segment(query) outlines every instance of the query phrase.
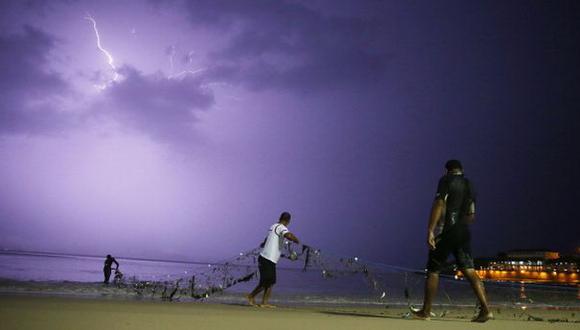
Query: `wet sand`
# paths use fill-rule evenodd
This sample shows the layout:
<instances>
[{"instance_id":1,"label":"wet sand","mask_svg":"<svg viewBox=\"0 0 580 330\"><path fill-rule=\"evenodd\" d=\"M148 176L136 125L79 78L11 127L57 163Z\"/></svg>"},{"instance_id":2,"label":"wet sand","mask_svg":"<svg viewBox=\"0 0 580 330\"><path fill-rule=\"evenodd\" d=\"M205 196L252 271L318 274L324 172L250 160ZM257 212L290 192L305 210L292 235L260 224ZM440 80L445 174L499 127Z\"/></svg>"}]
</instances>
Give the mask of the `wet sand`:
<instances>
[{"instance_id":1,"label":"wet sand","mask_svg":"<svg viewBox=\"0 0 580 330\"><path fill-rule=\"evenodd\" d=\"M0 328L4 330L19 329L223 329L405 329L494 329L525 330L544 329L580 329L579 310L543 310L529 311L532 315L542 317L545 321L526 321L526 316L509 309L496 314L496 320L481 324L470 323L473 309L454 309L449 311L445 317L428 321L404 319L402 315L407 311L401 308L333 307L281 307L274 309L268 309L232 304L188 303L171 303L156 301L145 301L59 297L51 297L0 295ZM548 322L549 319L569 320L567 322Z\"/></svg>"}]
</instances>

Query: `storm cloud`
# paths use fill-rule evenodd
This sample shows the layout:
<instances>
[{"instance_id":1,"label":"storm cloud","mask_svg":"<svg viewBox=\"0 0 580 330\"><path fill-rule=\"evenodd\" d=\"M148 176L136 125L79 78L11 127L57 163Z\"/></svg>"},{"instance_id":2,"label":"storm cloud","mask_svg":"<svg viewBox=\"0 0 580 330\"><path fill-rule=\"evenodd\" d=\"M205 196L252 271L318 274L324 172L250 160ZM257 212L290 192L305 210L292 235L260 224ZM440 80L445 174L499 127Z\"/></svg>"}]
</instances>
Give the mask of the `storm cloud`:
<instances>
[{"instance_id":1,"label":"storm cloud","mask_svg":"<svg viewBox=\"0 0 580 330\"><path fill-rule=\"evenodd\" d=\"M1 247L46 249L188 259L227 256L262 240L263 232L283 209L294 214L292 229L307 243L335 253L422 268L426 251L424 233L436 183L448 158L460 158L478 190L478 219L473 228L475 255L488 256L507 249L545 247L566 251L578 246L578 222L572 216L578 182L578 131L579 49L578 2L372 1L295 0L283 1L83 1L2 2L0 13L0 136L0 241ZM87 11L99 26L101 50L93 25L83 17ZM195 146L186 150L175 146Z\"/></svg>"},{"instance_id":2,"label":"storm cloud","mask_svg":"<svg viewBox=\"0 0 580 330\"><path fill-rule=\"evenodd\" d=\"M384 79L386 75L390 58L387 35L387 25L381 20L367 17L333 16L306 6L296 2L274 1L187 1L186 5L192 25L209 27L229 35L228 40L223 47L212 52L210 56L214 64L213 70L223 73L225 67L231 81L236 81L254 89L276 88L303 91L316 91L332 89L340 87L365 88Z\"/></svg>"},{"instance_id":3,"label":"storm cloud","mask_svg":"<svg viewBox=\"0 0 580 330\"><path fill-rule=\"evenodd\" d=\"M132 129L161 141L176 141L183 138L190 140L194 135L195 112L209 109L214 102L212 91L203 80L187 75L172 80L162 73L146 74L128 65L117 70L124 79L111 83L95 96L81 94L72 90L69 82L58 73L50 69L50 56L59 40L37 28L26 25L21 33L0 36L0 69L3 73L0 77L0 134L61 134L72 128L79 128L100 121L108 122L113 121L123 128Z\"/></svg>"},{"instance_id":4,"label":"storm cloud","mask_svg":"<svg viewBox=\"0 0 580 330\"><path fill-rule=\"evenodd\" d=\"M106 89L94 106L92 115L106 119L112 119L124 126L138 131L161 141L172 142L180 141L189 143L193 137L197 111L207 110L214 103L213 92L208 88L204 88L202 80L187 75L180 79L171 79L160 73L147 75L130 66L125 66L118 71L124 79L114 83Z\"/></svg>"},{"instance_id":5,"label":"storm cloud","mask_svg":"<svg viewBox=\"0 0 580 330\"><path fill-rule=\"evenodd\" d=\"M70 124L70 118L58 108L58 100L70 94L69 87L60 75L47 69L48 55L57 41L54 37L30 26L24 26L22 33L7 35L0 35L0 69L1 73L0 78L0 134L17 133L33 134L40 133L46 134L64 129Z\"/></svg>"}]
</instances>

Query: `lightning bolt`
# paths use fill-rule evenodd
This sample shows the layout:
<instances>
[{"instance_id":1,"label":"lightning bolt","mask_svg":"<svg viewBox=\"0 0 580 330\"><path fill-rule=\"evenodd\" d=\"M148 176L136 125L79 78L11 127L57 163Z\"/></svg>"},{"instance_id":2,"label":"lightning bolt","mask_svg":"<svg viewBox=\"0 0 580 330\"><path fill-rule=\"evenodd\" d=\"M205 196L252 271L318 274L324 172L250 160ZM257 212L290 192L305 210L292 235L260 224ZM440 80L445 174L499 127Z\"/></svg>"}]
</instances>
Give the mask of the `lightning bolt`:
<instances>
[{"instance_id":1,"label":"lightning bolt","mask_svg":"<svg viewBox=\"0 0 580 330\"><path fill-rule=\"evenodd\" d=\"M168 76L168 79L179 79L184 77L187 75L194 75L196 74L204 71L208 69L205 68L198 68L200 69L190 70L185 70L177 74Z\"/></svg>"},{"instance_id":2,"label":"lightning bolt","mask_svg":"<svg viewBox=\"0 0 580 330\"><path fill-rule=\"evenodd\" d=\"M106 49L102 47L101 42L100 35L97 27L97 23L95 19L89 14L87 14L84 18L92 23L93 29L95 33L97 44L97 48L106 56L108 64L113 72L113 77L111 81L108 82L110 83L119 80L120 76L117 72L117 70L114 64L114 59L110 52L106 50ZM105 87L107 86L103 86L103 88Z\"/></svg>"},{"instance_id":3,"label":"lightning bolt","mask_svg":"<svg viewBox=\"0 0 580 330\"><path fill-rule=\"evenodd\" d=\"M175 70L175 62L174 60L177 53L176 46L172 45L166 48L165 52L168 57L169 61L170 69L169 75L166 77L169 79L182 79L188 75L193 75L202 72L208 69L204 68L200 68L183 70L176 74L174 74ZM187 56L187 64L191 64L192 59L193 51L190 51Z\"/></svg>"}]
</instances>

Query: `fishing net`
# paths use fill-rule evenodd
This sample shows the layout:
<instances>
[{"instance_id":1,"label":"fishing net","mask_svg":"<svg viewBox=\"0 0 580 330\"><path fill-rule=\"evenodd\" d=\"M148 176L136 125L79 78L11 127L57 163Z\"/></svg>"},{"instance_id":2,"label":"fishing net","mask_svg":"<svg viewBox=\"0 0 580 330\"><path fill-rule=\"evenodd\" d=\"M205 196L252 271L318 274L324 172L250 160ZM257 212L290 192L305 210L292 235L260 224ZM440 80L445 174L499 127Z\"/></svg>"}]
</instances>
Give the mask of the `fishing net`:
<instances>
[{"instance_id":1,"label":"fishing net","mask_svg":"<svg viewBox=\"0 0 580 330\"><path fill-rule=\"evenodd\" d=\"M406 307L419 306L422 302L425 271L365 261L357 257L337 256L307 245L299 245L287 242L283 249L282 258L288 261L284 267L279 266L287 277L295 277L291 291L299 292L298 299L328 303L366 304L380 306L401 306ZM139 296L170 301L203 300L222 295L243 283L246 290L257 280L257 260L261 249L258 247L241 253L234 257L215 264L198 265L195 269L177 274L167 274L163 280L144 280L137 277L117 281L117 286ZM494 313L508 318L532 321L577 322L574 310L580 308L578 287L571 287L528 283L496 282L488 281L484 283L488 296L494 307ZM452 310L458 308L472 308L476 314L478 307L469 284L466 280L455 276L441 274L438 294L435 303L439 311L432 316L444 317ZM538 308L557 308L570 309L570 318L546 318L533 312ZM309 291L317 291L319 296L311 295ZM403 313L402 317L410 317L410 313ZM289 298L293 295L287 292Z\"/></svg>"}]
</instances>

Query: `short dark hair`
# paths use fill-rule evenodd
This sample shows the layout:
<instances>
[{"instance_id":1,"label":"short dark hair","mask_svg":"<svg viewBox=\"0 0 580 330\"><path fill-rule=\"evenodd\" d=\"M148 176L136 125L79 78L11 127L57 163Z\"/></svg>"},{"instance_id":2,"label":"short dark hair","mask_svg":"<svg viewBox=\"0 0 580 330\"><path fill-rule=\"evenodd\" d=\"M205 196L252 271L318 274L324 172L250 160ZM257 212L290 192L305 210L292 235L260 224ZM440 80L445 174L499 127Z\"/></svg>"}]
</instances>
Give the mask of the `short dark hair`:
<instances>
[{"instance_id":1,"label":"short dark hair","mask_svg":"<svg viewBox=\"0 0 580 330\"><path fill-rule=\"evenodd\" d=\"M279 220L280 221L284 220L289 221L291 218L291 214L288 212L285 211L281 213Z\"/></svg>"},{"instance_id":2,"label":"short dark hair","mask_svg":"<svg viewBox=\"0 0 580 330\"><path fill-rule=\"evenodd\" d=\"M457 170L461 170L463 169L462 165L460 161L455 159L451 159L446 162L445 167L447 170L448 171Z\"/></svg>"}]
</instances>

